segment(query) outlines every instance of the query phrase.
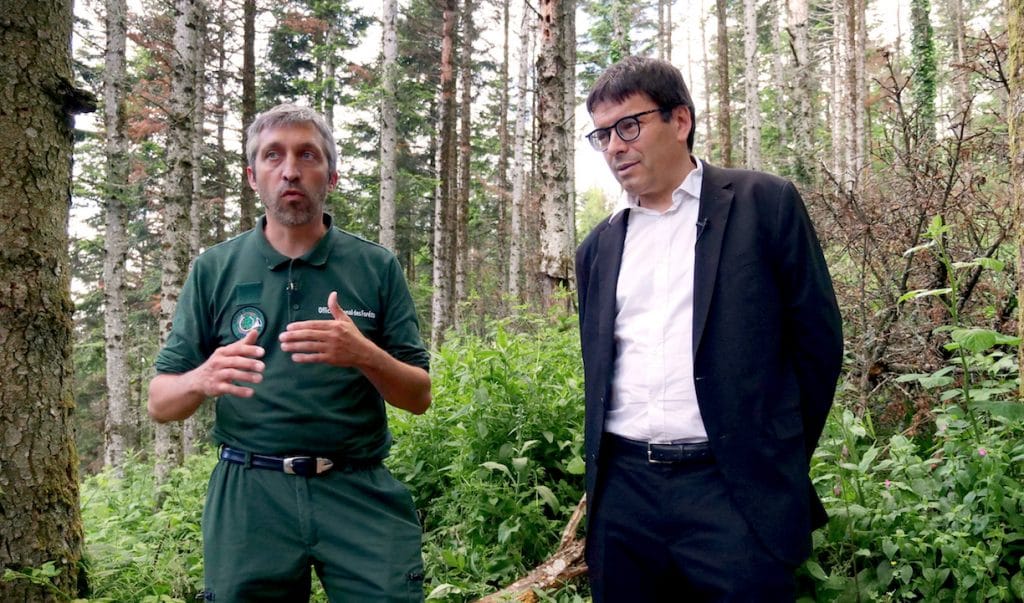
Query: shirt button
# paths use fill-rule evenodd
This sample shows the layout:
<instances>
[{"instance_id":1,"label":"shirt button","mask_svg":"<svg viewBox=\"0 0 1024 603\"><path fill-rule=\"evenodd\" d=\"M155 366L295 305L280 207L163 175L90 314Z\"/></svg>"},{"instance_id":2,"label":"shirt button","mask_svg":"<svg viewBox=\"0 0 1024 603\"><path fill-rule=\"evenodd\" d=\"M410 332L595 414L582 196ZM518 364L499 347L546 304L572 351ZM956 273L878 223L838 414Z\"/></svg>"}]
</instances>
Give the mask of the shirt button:
<instances>
[{"instance_id":1,"label":"shirt button","mask_svg":"<svg viewBox=\"0 0 1024 603\"><path fill-rule=\"evenodd\" d=\"M301 307L297 304L293 304L292 307L293 310L299 310L300 308Z\"/></svg>"}]
</instances>

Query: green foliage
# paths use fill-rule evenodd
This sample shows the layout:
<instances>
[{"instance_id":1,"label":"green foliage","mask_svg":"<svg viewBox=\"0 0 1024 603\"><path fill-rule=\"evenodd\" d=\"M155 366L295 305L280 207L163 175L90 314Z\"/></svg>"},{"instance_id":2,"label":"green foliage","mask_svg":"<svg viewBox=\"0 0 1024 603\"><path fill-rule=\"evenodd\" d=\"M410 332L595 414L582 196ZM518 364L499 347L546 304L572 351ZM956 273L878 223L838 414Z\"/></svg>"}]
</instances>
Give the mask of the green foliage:
<instances>
[{"instance_id":1,"label":"green foliage","mask_svg":"<svg viewBox=\"0 0 1024 603\"><path fill-rule=\"evenodd\" d=\"M875 433L870 417L858 418L849 410L837 410L813 461L812 476L832 517L829 525L816 536L815 556L804 567L811 581L808 588L817 601L878 600L975 601L1010 601L1024 598L1024 495L1024 425L1019 421L981 411L979 438L959 407L951 406L936 413L937 430L933 437L912 439L898 433L886 441Z\"/></svg>"},{"instance_id":2,"label":"green foliage","mask_svg":"<svg viewBox=\"0 0 1024 603\"><path fill-rule=\"evenodd\" d=\"M119 478L109 469L84 480L81 490L81 506L86 535L85 565L94 600L155 602L192 601L202 589L202 543L200 522L207 481L216 457L208 450L189 457L183 466L173 471L168 482L157 489L154 484L152 464L132 459L123 468L124 476ZM156 502L158 492L163 498L163 504L158 509Z\"/></svg>"},{"instance_id":3,"label":"green foliage","mask_svg":"<svg viewBox=\"0 0 1024 603\"><path fill-rule=\"evenodd\" d=\"M434 404L428 413L418 418L396 413L391 421L396 443L389 465L397 477L410 486L423 517L427 591L436 599L463 600L484 594L511 582L545 559L557 546L560 533L583 493L582 432L583 407L579 344L573 316L493 323L485 336L451 335L433 362Z\"/></svg>"}]
</instances>

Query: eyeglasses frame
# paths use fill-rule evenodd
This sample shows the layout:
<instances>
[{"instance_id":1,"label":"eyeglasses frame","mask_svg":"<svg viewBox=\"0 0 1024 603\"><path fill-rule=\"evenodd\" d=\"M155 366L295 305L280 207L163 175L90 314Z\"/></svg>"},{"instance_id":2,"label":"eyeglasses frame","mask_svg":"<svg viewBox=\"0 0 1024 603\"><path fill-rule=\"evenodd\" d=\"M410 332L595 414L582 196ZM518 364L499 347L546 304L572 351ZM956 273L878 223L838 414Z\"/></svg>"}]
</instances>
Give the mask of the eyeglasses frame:
<instances>
[{"instance_id":1,"label":"eyeglasses frame","mask_svg":"<svg viewBox=\"0 0 1024 603\"><path fill-rule=\"evenodd\" d=\"M640 130L639 126L641 123L638 118L642 116L657 112L667 113L671 110L658 107L653 109L622 117L609 127L601 128L597 128L585 135L592 148L600 152L604 152L608 147L607 145L602 148L598 147L593 136L601 132L609 132L608 141L610 145L611 139L610 133L614 130L616 135L624 142L631 142L640 137ZM624 137L618 129L620 124L628 120L636 120L638 128L636 136L629 138Z\"/></svg>"}]
</instances>

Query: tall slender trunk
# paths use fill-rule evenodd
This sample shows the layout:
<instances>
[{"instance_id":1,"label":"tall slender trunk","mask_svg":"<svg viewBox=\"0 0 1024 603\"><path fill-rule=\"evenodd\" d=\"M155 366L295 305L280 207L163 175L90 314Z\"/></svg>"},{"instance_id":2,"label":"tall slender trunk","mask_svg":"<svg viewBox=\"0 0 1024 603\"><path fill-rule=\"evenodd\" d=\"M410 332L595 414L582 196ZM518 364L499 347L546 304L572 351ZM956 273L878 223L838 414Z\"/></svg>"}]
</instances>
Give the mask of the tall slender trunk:
<instances>
[{"instance_id":1,"label":"tall slender trunk","mask_svg":"<svg viewBox=\"0 0 1024 603\"><path fill-rule=\"evenodd\" d=\"M190 258L189 233L190 211L193 200L193 158L195 78L198 39L200 0L176 0L175 9L174 51L172 55L171 96L169 103L169 130L168 159L169 171L163 205L164 230L162 239L161 284L159 328L159 343L163 347L170 332L179 294L185 278ZM158 483L165 481L171 469L182 462L182 429L180 423L162 423L155 426L155 473Z\"/></svg>"},{"instance_id":2,"label":"tall slender trunk","mask_svg":"<svg viewBox=\"0 0 1024 603\"><path fill-rule=\"evenodd\" d=\"M803 185L811 182L815 161L815 153L813 145L813 126L812 102L814 85L808 40L809 12L808 0L789 0L789 32L793 42L793 95L796 114L792 122L793 138L793 151L791 158L795 179Z\"/></svg>"},{"instance_id":3,"label":"tall slender trunk","mask_svg":"<svg viewBox=\"0 0 1024 603\"><path fill-rule=\"evenodd\" d=\"M726 0L716 0L717 32L716 43L717 55L716 62L718 113L718 132L719 146L722 164L727 167L733 166L731 131L730 76Z\"/></svg>"},{"instance_id":4,"label":"tall slender trunk","mask_svg":"<svg viewBox=\"0 0 1024 603\"><path fill-rule=\"evenodd\" d=\"M206 33L207 12L204 5L199 4L196 9L195 55L193 61L194 82L193 87L192 110L190 117L192 130L191 151L191 182L192 186L190 209L189 246L189 258L195 258L202 249L206 222L207 207L203 193L203 160L205 145L205 84L206 78L205 61L207 52ZM209 407L205 405L182 423L182 451L185 456L195 453L200 436L201 424L210 417Z\"/></svg>"},{"instance_id":5,"label":"tall slender trunk","mask_svg":"<svg viewBox=\"0 0 1024 603\"><path fill-rule=\"evenodd\" d=\"M242 130L241 143L244 154L248 139L246 130L256 117L255 54L255 34L256 0L243 0L243 60L241 76L242 84L242 95L241 108ZM244 155L241 170L240 217L239 231L244 232L254 227L257 213L255 193L248 184L245 169L247 161Z\"/></svg>"},{"instance_id":6,"label":"tall slender trunk","mask_svg":"<svg viewBox=\"0 0 1024 603\"><path fill-rule=\"evenodd\" d=\"M125 106L127 88L125 62L126 53L127 9L125 0L106 0L106 31L107 43L104 74L104 103L106 170L105 207L106 221L104 269L104 309L107 394L107 409L104 425L104 464L115 468L119 474L134 429L129 392L129 372L126 345L125 271L128 252L127 224L128 220L127 199L128 195L129 153L128 141L125 132Z\"/></svg>"},{"instance_id":7,"label":"tall slender trunk","mask_svg":"<svg viewBox=\"0 0 1024 603\"><path fill-rule=\"evenodd\" d=\"M456 219L454 232L455 238L455 284L454 292L455 323L459 322L459 308L467 296L467 278L469 258L468 226L471 189L470 171L472 128L471 120L472 102L472 47L475 36L472 13L474 2L470 0L464 0L461 19L462 23L461 52L459 58L461 81L461 99L459 105L459 136L457 169L458 173Z\"/></svg>"},{"instance_id":8,"label":"tall slender trunk","mask_svg":"<svg viewBox=\"0 0 1024 603\"><path fill-rule=\"evenodd\" d=\"M567 164L573 157L570 136L571 118L566 113L566 78L571 77L571 46L576 42L567 30L566 21L571 19L575 9L573 0L540 0L540 46L537 62L538 92L538 136L540 189L540 262L538 278L542 303L546 308L553 302L556 291L571 286L573 260L572 197Z\"/></svg>"},{"instance_id":9,"label":"tall slender trunk","mask_svg":"<svg viewBox=\"0 0 1024 603\"><path fill-rule=\"evenodd\" d=\"M501 302L501 314L507 313L506 301L503 297L508 294L508 255L504 252L508 248L509 234L510 186L508 174L508 162L511 151L508 118L510 110L510 84L509 80L510 64L510 0L502 0L502 23L503 27L502 58L499 76L499 96L498 119L499 153L496 174L498 202L498 222L497 226L498 244L498 291L504 294Z\"/></svg>"},{"instance_id":10,"label":"tall slender trunk","mask_svg":"<svg viewBox=\"0 0 1024 603\"><path fill-rule=\"evenodd\" d=\"M1009 189L1012 193L1015 212L1016 241L1018 250L1016 271L1018 299L1024 299L1024 236L1024 0L1010 0L1007 13L1009 49L1008 58L1009 95L1007 106L1007 119L1009 126L1009 179ZM1018 335L1024 337L1024 304L1018 304L1017 318L1018 328ZM1024 370L1024 342L1018 351L1018 366ZM1024 380L1021 380L1019 397L1024 399Z\"/></svg>"},{"instance_id":11,"label":"tall slender trunk","mask_svg":"<svg viewBox=\"0 0 1024 603\"><path fill-rule=\"evenodd\" d=\"M226 66L228 59L227 38L228 24L226 10L227 6L226 2L221 2L218 9L217 20L217 38L216 49L217 70L214 82L214 104L216 147L211 159L214 167L214 183L215 191L210 209L211 241L215 243L225 240L226 235L226 201L229 195L227 150L225 142L226 124L226 116L228 109L228 101L226 89L228 77Z\"/></svg>"},{"instance_id":12,"label":"tall slender trunk","mask_svg":"<svg viewBox=\"0 0 1024 603\"><path fill-rule=\"evenodd\" d=\"M443 0L443 27L442 31L439 110L441 119L438 167L438 180L439 184L435 206L432 310L432 347L437 350L443 342L446 330L452 326L452 309L454 281L453 235L454 231L455 185L455 142L456 122L455 95L456 81L454 49L455 26L457 18L457 6L455 0Z\"/></svg>"},{"instance_id":13,"label":"tall slender trunk","mask_svg":"<svg viewBox=\"0 0 1024 603\"><path fill-rule=\"evenodd\" d=\"M744 0L744 41L745 61L744 65L745 83L745 129L746 167L757 170L761 170L761 122L758 78L761 72L758 65L757 38L757 0Z\"/></svg>"},{"instance_id":14,"label":"tall slender trunk","mask_svg":"<svg viewBox=\"0 0 1024 603\"><path fill-rule=\"evenodd\" d=\"M519 67L517 81L517 93L518 97L514 137L512 194L510 211L508 288L509 296L513 303L521 301L522 295L520 287L522 280L522 244L526 231L523 219L524 198L526 193L528 166L526 159L527 151L527 121L530 115L530 79L531 35L535 21L532 17L532 12L528 9L523 11L522 20L519 36Z\"/></svg>"},{"instance_id":15,"label":"tall slender trunk","mask_svg":"<svg viewBox=\"0 0 1024 603\"><path fill-rule=\"evenodd\" d=\"M381 111L380 191L379 210L379 243L394 252L396 248L397 144L397 126L398 114L396 102L398 67L397 59L398 55L397 20L398 5L397 0L384 0L382 27L382 88Z\"/></svg>"}]
</instances>

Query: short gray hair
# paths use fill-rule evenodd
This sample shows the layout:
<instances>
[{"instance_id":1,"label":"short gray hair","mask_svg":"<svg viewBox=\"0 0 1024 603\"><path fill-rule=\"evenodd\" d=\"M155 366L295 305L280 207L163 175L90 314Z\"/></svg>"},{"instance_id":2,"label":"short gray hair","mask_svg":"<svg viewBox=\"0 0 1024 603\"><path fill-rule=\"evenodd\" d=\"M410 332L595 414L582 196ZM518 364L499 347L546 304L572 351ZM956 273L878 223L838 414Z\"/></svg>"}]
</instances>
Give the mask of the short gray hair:
<instances>
[{"instance_id":1,"label":"short gray hair","mask_svg":"<svg viewBox=\"0 0 1024 603\"><path fill-rule=\"evenodd\" d=\"M247 140L245 152L249 167L255 169L256 155L258 151L261 134L265 130L293 124L310 123L315 126L322 140L323 150L328 161L329 174L336 171L338 154L337 149L330 126L320 114L310 108L288 103L283 103L259 114L247 129Z\"/></svg>"}]
</instances>

